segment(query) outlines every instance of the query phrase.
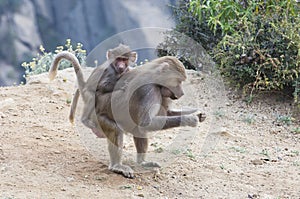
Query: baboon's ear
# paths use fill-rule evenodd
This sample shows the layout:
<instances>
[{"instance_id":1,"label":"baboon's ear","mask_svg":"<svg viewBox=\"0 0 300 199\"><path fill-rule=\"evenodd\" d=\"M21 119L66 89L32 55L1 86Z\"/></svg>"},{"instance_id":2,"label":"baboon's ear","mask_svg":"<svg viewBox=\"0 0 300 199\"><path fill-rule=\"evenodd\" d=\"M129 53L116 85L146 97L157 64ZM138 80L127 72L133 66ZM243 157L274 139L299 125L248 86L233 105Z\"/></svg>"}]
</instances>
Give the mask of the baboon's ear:
<instances>
[{"instance_id":1,"label":"baboon's ear","mask_svg":"<svg viewBox=\"0 0 300 199\"><path fill-rule=\"evenodd\" d=\"M111 49L106 52L106 56L107 60L111 59L113 55L112 54L112 50Z\"/></svg>"},{"instance_id":2,"label":"baboon's ear","mask_svg":"<svg viewBox=\"0 0 300 199\"><path fill-rule=\"evenodd\" d=\"M137 52L131 52L130 56L130 60L132 63L136 63L138 58L138 56Z\"/></svg>"}]
</instances>

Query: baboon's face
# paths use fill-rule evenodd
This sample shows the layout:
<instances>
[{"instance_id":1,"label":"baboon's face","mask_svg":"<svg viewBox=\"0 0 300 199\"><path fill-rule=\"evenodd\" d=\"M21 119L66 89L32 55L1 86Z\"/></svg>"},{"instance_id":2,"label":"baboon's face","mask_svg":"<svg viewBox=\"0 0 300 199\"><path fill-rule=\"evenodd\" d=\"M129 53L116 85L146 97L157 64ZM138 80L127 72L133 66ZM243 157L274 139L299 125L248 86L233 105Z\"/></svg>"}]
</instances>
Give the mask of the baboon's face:
<instances>
[{"instance_id":1,"label":"baboon's face","mask_svg":"<svg viewBox=\"0 0 300 199\"><path fill-rule=\"evenodd\" d=\"M163 97L171 98L173 100L178 99L184 95L184 92L183 91L181 82L178 82L178 84L174 86L170 86L166 87L163 86L161 89L161 93Z\"/></svg>"},{"instance_id":2,"label":"baboon's face","mask_svg":"<svg viewBox=\"0 0 300 199\"><path fill-rule=\"evenodd\" d=\"M112 64L114 68L118 74L123 74L121 73L127 72L129 64L129 58L119 57L117 58L116 58L114 62Z\"/></svg>"}]
</instances>

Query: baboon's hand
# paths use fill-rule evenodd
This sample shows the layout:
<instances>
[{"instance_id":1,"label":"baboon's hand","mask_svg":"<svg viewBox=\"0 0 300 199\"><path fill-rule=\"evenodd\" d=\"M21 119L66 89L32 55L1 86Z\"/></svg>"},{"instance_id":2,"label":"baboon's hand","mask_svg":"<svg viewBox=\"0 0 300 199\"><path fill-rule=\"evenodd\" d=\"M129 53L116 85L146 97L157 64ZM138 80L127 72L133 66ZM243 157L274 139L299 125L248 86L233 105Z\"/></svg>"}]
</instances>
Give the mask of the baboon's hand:
<instances>
[{"instance_id":1,"label":"baboon's hand","mask_svg":"<svg viewBox=\"0 0 300 199\"><path fill-rule=\"evenodd\" d=\"M185 115L181 116L181 125L183 126L187 126L196 127L198 124L199 119L198 116L190 115Z\"/></svg>"}]
</instances>

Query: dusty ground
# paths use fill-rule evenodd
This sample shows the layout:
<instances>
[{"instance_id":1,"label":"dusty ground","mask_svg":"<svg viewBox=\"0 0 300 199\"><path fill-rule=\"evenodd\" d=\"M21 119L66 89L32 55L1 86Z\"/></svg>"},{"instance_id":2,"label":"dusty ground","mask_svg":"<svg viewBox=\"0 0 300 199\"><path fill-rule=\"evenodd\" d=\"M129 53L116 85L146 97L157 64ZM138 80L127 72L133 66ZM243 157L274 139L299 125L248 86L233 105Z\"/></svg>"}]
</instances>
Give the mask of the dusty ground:
<instances>
[{"instance_id":1,"label":"dusty ground","mask_svg":"<svg viewBox=\"0 0 300 199\"><path fill-rule=\"evenodd\" d=\"M135 179L127 179L108 170L105 140L97 139L77 122L77 126L72 126L67 119L70 107L67 102L72 96L74 89L74 73L71 68L59 73L54 82L49 82L45 74L35 77L29 85L21 86L0 88L0 197L4 199L11 198L167 198L300 198L300 133L299 118L291 118L292 107L289 101L280 96L266 97L255 100L252 104L248 105L234 93L228 91L224 93L218 87L216 93L207 88L212 85L208 79L195 74L190 74L189 79L185 85L186 96L173 106L196 106L206 112L208 116L207 120L196 128L179 128L157 133L151 141L150 155L162 161L163 167L157 171L144 171L139 169ZM134 158L132 141L128 137L125 147L126 159ZM131 164L131 160L125 160Z\"/></svg>"}]
</instances>

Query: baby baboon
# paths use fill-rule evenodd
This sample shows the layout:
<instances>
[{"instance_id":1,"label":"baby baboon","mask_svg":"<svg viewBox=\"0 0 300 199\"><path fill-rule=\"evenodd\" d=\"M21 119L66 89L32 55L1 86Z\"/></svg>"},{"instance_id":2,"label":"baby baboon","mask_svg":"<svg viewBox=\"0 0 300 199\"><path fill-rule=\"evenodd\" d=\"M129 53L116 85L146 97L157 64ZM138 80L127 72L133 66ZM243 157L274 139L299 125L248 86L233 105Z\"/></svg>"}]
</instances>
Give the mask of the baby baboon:
<instances>
[{"instance_id":1,"label":"baby baboon","mask_svg":"<svg viewBox=\"0 0 300 199\"><path fill-rule=\"evenodd\" d=\"M101 93L112 92L117 81L125 72L129 71L129 66L130 66L136 63L137 59L137 53L135 52L131 52L131 49L127 46L120 44L119 46L113 49L108 50L106 55L107 59L107 61L111 64L104 71L97 85L98 86L97 88Z\"/></svg>"},{"instance_id":2,"label":"baby baboon","mask_svg":"<svg viewBox=\"0 0 300 199\"><path fill-rule=\"evenodd\" d=\"M148 147L148 132L182 126L197 126L199 120L204 121L204 115L187 115L196 111L196 109L184 112L180 111L175 111L169 110L169 106L171 99L177 99L183 96L182 83L186 78L185 70L183 65L176 57L166 56L155 60L140 67L133 69L122 76L116 84L116 89L111 93L102 94L96 91L96 114L100 125L104 133L108 139L108 148L110 156L110 161L109 170L122 174L126 177L133 178L133 170L128 166L122 164L122 158L123 136L124 132L128 132L133 135L137 153L137 162L143 166L148 167L159 167L159 164L155 162L147 162L145 158Z\"/></svg>"},{"instance_id":3,"label":"baby baboon","mask_svg":"<svg viewBox=\"0 0 300 199\"><path fill-rule=\"evenodd\" d=\"M81 120L86 126L90 128L95 132L98 128L96 119L92 120L91 116L94 112L95 96L95 91L96 89L102 94L109 92L112 92L117 81L123 74L129 70L129 66L134 64L137 59L137 52L131 52L131 50L128 46L120 44L119 46L113 49L108 50L106 55L107 59L106 63L99 68L105 68L104 71L100 69L101 70L95 70L87 81L86 85L84 89L90 91L87 97L83 112ZM75 110L73 104L77 104L79 92L76 92L74 96L69 118L70 118L70 122L74 120L74 114ZM99 78L99 81L95 81L95 78Z\"/></svg>"},{"instance_id":4,"label":"baby baboon","mask_svg":"<svg viewBox=\"0 0 300 199\"><path fill-rule=\"evenodd\" d=\"M77 75L79 89L75 92L72 103L71 108L69 119L73 124L75 112L79 96L81 92L85 105L84 106L81 121L88 127L92 129L95 134L99 137L103 137L99 130L98 122L94 114L95 94L97 88L100 93L112 92L117 81L123 74L129 70L129 65L135 63L137 59L137 52L131 52L131 50L128 46L120 44L117 48L111 49L107 51L107 61L103 65L99 66L93 71L91 75L86 82L84 81L78 60L72 53L66 52L62 52L57 55L54 60L52 66L50 70L50 79L53 79L55 77L58 65L60 60L64 58L71 61Z\"/></svg>"}]
</instances>

